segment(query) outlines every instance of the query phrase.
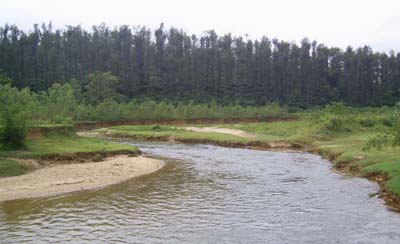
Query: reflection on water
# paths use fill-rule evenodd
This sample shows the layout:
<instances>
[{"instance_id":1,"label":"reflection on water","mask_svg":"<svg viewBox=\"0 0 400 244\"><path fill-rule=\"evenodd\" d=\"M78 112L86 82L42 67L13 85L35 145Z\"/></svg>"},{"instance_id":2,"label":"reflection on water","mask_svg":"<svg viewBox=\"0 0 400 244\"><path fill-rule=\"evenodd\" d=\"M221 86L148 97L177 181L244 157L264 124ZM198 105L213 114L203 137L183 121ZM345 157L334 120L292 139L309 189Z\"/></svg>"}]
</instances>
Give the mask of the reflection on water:
<instances>
[{"instance_id":1,"label":"reflection on water","mask_svg":"<svg viewBox=\"0 0 400 244\"><path fill-rule=\"evenodd\" d=\"M370 198L367 194L378 191L376 185L363 179L345 177L330 170L330 163L317 156L302 153L272 152L224 148L212 146L198 145L137 143L145 153L179 160L172 160L161 170L153 174L134 179L120 185L100 190L75 193L67 196L0 203L0 243L11 243L31 242L38 243L58 243L62 242L83 243L88 242L97 243L400 243L400 215L387 210L380 199Z\"/></svg>"}]
</instances>

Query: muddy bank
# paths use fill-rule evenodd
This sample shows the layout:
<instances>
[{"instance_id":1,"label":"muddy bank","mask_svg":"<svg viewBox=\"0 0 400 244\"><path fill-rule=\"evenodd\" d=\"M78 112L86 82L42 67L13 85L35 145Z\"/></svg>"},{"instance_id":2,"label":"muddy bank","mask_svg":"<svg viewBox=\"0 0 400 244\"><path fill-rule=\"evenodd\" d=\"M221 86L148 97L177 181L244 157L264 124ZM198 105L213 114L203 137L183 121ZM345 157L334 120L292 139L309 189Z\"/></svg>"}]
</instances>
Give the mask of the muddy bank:
<instances>
[{"instance_id":1,"label":"muddy bank","mask_svg":"<svg viewBox=\"0 0 400 244\"><path fill-rule=\"evenodd\" d=\"M281 118L227 118L205 119L200 118L196 119L171 119L149 120L122 121L102 122L79 122L75 123L75 128L78 130L87 130L108 127L123 125L148 125L155 124L176 125L199 124L218 124L241 123L249 123L264 122L287 121L292 121L298 119L294 117L283 117Z\"/></svg>"},{"instance_id":2,"label":"muddy bank","mask_svg":"<svg viewBox=\"0 0 400 244\"><path fill-rule=\"evenodd\" d=\"M104 151L82 152L73 153L55 154L49 154L45 156L43 156L39 158L41 162L45 162L48 161L52 163L68 163L66 164L75 163L89 162L94 161L101 160L108 157L118 156L125 155L132 156L136 156L140 155L141 151L123 150L114 150L112 151Z\"/></svg>"},{"instance_id":3,"label":"muddy bank","mask_svg":"<svg viewBox=\"0 0 400 244\"><path fill-rule=\"evenodd\" d=\"M106 158L104 161L99 162L81 163L54 166L41 168L25 175L13 177L0 178L0 201L4 201L25 198L33 198L50 196L63 194L78 191L94 189L105 187L111 185L120 183L129 179L151 173L160 169L165 163L161 160L141 156L135 157L130 157L125 155Z\"/></svg>"}]
</instances>

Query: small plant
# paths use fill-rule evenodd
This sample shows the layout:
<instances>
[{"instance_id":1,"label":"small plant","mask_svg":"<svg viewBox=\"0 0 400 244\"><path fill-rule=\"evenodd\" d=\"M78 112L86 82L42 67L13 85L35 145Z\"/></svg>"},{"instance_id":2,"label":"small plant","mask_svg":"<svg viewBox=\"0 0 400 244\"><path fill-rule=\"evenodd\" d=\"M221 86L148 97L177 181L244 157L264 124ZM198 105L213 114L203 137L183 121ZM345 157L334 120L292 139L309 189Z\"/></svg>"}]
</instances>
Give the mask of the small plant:
<instances>
[{"instance_id":1,"label":"small plant","mask_svg":"<svg viewBox=\"0 0 400 244\"><path fill-rule=\"evenodd\" d=\"M341 119L334 117L332 118L325 123L325 128L329 129L327 130L337 131L341 130L343 127L343 123Z\"/></svg>"},{"instance_id":2,"label":"small plant","mask_svg":"<svg viewBox=\"0 0 400 244\"><path fill-rule=\"evenodd\" d=\"M103 161L104 158L103 155L99 154L97 154L92 158L93 162L99 162Z\"/></svg>"},{"instance_id":3,"label":"small plant","mask_svg":"<svg viewBox=\"0 0 400 244\"><path fill-rule=\"evenodd\" d=\"M156 125L152 126L151 130L156 131L160 131L161 130L161 126L159 125Z\"/></svg>"}]
</instances>

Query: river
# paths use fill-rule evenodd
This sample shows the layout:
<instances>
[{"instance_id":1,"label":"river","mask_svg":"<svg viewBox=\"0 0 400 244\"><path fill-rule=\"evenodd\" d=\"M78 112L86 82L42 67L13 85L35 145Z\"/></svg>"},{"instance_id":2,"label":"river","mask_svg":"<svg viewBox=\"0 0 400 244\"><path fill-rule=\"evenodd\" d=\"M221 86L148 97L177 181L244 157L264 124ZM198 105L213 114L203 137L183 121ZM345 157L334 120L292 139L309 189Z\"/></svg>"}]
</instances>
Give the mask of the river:
<instances>
[{"instance_id":1,"label":"river","mask_svg":"<svg viewBox=\"0 0 400 244\"><path fill-rule=\"evenodd\" d=\"M297 152L275 152L228 148L206 145L194 145L159 143L140 143L131 142L147 154L171 159L163 169L153 174L134 179L119 185L96 191L79 192L65 196L0 203L0 243L21 243L25 242L42 243L228 243L400 243L400 214L388 210L381 199L368 195L378 191L377 184L364 179L348 177L333 171L329 162L316 155Z\"/></svg>"}]
</instances>

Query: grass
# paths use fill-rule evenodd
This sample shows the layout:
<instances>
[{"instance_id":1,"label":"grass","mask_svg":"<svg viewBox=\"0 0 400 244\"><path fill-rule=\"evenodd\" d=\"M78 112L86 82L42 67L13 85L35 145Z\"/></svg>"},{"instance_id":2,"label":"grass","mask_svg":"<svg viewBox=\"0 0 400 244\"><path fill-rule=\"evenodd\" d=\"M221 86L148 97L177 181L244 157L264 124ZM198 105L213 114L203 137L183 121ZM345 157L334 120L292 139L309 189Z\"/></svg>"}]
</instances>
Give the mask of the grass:
<instances>
[{"instance_id":1,"label":"grass","mask_svg":"<svg viewBox=\"0 0 400 244\"><path fill-rule=\"evenodd\" d=\"M55 127L53 132L49 126L48 133L38 138L31 138L26 140L24 148L18 150L6 149L0 145L0 177L20 175L25 173L32 169L23 166L23 165L18 162L18 159L35 159L52 155L58 155L88 152L102 152L125 151L129 151L135 154L139 151L137 147L128 145L111 142L95 138L87 138L78 136L69 130L60 129L59 127Z\"/></svg>"},{"instance_id":2,"label":"grass","mask_svg":"<svg viewBox=\"0 0 400 244\"><path fill-rule=\"evenodd\" d=\"M397 195L398 196L400 196L400 158L396 157L398 158L392 160L386 161L388 162L374 164L363 169L362 172L366 175L373 173L383 173L388 175L389 179L384 183L386 188Z\"/></svg>"},{"instance_id":3,"label":"grass","mask_svg":"<svg viewBox=\"0 0 400 244\"><path fill-rule=\"evenodd\" d=\"M137 147L121 144L115 143L94 138L87 138L81 137L74 135L70 136L66 135L52 135L46 136L36 139L28 139L26 143L26 149L20 150L12 150L0 151L0 156L4 157L27 158L38 158L49 155L56 154L68 154L82 152L109 151L125 150L129 150L134 152L139 151Z\"/></svg>"},{"instance_id":4,"label":"grass","mask_svg":"<svg viewBox=\"0 0 400 244\"><path fill-rule=\"evenodd\" d=\"M28 172L29 169L21 164L14 160L6 159L0 159L0 177L16 176L21 175L27 172Z\"/></svg>"},{"instance_id":5,"label":"grass","mask_svg":"<svg viewBox=\"0 0 400 244\"><path fill-rule=\"evenodd\" d=\"M119 135L134 136L135 138L150 139L165 139L172 138L176 140L202 140L219 141L240 142L245 143L250 141L250 139L245 138L233 135L225 134L221 133L201 132L195 132L189 131L175 127L171 126L161 125L137 125L133 126L119 126L111 127L110 130L112 134Z\"/></svg>"}]
</instances>

